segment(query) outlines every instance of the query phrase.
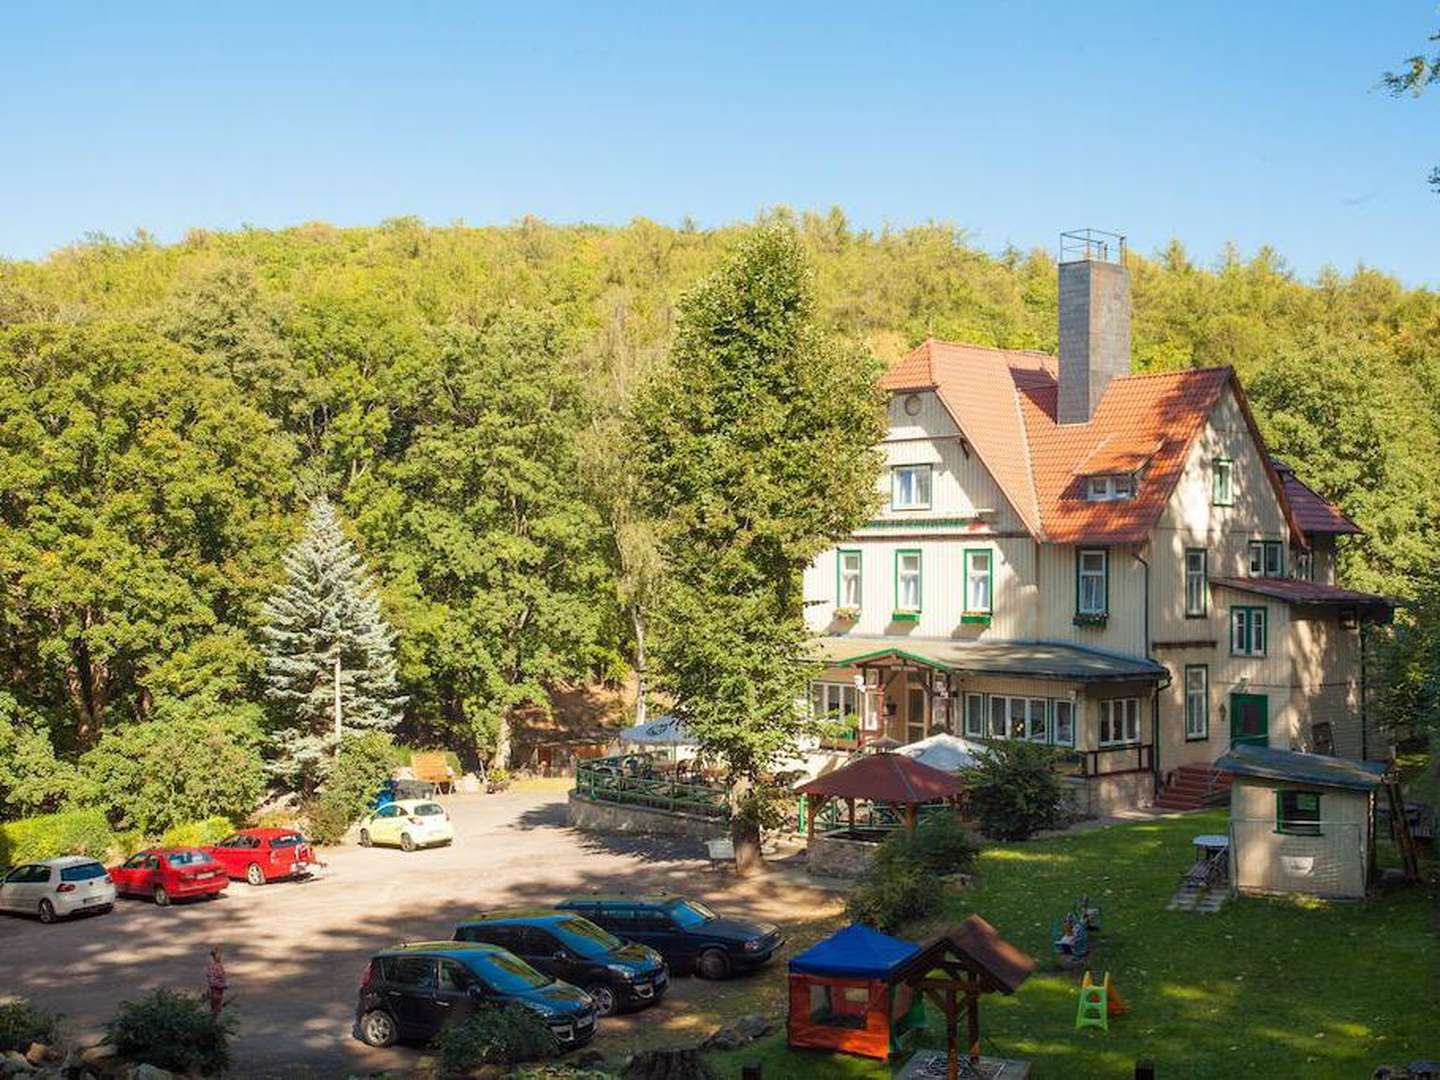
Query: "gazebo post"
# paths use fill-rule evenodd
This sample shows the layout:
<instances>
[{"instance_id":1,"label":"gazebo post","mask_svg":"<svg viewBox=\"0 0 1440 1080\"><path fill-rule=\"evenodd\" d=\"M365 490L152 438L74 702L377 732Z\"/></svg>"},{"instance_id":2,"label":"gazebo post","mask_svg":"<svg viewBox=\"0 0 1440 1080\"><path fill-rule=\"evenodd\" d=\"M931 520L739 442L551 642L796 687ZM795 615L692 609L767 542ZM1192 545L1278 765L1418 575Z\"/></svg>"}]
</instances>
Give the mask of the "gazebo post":
<instances>
[{"instance_id":1,"label":"gazebo post","mask_svg":"<svg viewBox=\"0 0 1440 1080\"><path fill-rule=\"evenodd\" d=\"M972 1065L978 1064L981 1054L978 1004L980 991L979 978L973 975L967 982L966 995L967 1029L969 1044L969 1054Z\"/></svg>"},{"instance_id":2,"label":"gazebo post","mask_svg":"<svg viewBox=\"0 0 1440 1080\"><path fill-rule=\"evenodd\" d=\"M822 805L829 800L827 796L822 798L812 799L807 798L806 802L807 816L807 837L814 837L815 820Z\"/></svg>"},{"instance_id":3,"label":"gazebo post","mask_svg":"<svg viewBox=\"0 0 1440 1080\"><path fill-rule=\"evenodd\" d=\"M846 799L848 810L848 820L849 828L853 831L856 825L856 814L855 799L852 797Z\"/></svg>"},{"instance_id":4,"label":"gazebo post","mask_svg":"<svg viewBox=\"0 0 1440 1080\"><path fill-rule=\"evenodd\" d=\"M946 988L945 998L947 1025L947 1080L958 1080L957 1011L956 992L953 985Z\"/></svg>"},{"instance_id":5,"label":"gazebo post","mask_svg":"<svg viewBox=\"0 0 1440 1080\"><path fill-rule=\"evenodd\" d=\"M917 825L917 807L915 803L911 803L906 805L906 817L907 827L911 834L915 832Z\"/></svg>"}]
</instances>

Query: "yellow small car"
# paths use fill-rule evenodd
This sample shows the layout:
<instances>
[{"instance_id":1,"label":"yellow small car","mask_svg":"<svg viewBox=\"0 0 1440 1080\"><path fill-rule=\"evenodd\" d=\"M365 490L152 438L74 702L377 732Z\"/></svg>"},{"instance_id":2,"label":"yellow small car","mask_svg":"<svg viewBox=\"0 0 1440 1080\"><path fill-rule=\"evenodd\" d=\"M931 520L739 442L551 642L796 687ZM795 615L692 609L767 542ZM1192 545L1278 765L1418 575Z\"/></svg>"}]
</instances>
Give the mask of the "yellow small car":
<instances>
[{"instance_id":1,"label":"yellow small car","mask_svg":"<svg viewBox=\"0 0 1440 1080\"><path fill-rule=\"evenodd\" d=\"M407 852L423 847L450 844L454 839L454 829L445 807L431 800L412 799L396 801L382 806L360 819L359 844L366 847L376 844L397 845Z\"/></svg>"}]
</instances>

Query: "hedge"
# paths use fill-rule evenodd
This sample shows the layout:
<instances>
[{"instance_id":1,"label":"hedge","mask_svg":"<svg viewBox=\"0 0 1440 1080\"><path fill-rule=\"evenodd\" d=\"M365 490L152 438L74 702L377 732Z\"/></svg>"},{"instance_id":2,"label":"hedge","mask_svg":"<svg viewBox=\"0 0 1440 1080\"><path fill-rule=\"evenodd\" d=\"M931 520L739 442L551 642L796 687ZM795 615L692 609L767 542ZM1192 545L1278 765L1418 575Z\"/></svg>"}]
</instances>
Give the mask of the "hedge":
<instances>
[{"instance_id":1,"label":"hedge","mask_svg":"<svg viewBox=\"0 0 1440 1080\"><path fill-rule=\"evenodd\" d=\"M69 810L0 824L0 865L11 865L42 860L68 854L83 854L104 860L114 845L114 839L104 814L98 810Z\"/></svg>"},{"instance_id":2,"label":"hedge","mask_svg":"<svg viewBox=\"0 0 1440 1080\"><path fill-rule=\"evenodd\" d=\"M215 843L229 835L234 831L233 823L225 817L213 816L203 820L178 824L166 830L159 841L161 846L172 847L192 847Z\"/></svg>"}]
</instances>

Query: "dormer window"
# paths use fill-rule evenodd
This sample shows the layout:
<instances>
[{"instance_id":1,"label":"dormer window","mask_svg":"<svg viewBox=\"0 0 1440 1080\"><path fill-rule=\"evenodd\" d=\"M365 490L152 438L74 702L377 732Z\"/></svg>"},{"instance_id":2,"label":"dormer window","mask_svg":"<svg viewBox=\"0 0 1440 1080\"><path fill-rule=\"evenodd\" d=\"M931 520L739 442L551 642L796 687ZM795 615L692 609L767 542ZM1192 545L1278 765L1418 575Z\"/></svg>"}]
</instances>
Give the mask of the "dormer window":
<instances>
[{"instance_id":1,"label":"dormer window","mask_svg":"<svg viewBox=\"0 0 1440 1080\"><path fill-rule=\"evenodd\" d=\"M918 510L929 509L931 505L932 468L931 464L895 466L892 470L892 510Z\"/></svg>"},{"instance_id":2,"label":"dormer window","mask_svg":"<svg viewBox=\"0 0 1440 1080\"><path fill-rule=\"evenodd\" d=\"M1086 497L1088 501L1096 502L1120 500L1133 498L1136 491L1136 483L1134 474L1128 473L1094 475L1087 477Z\"/></svg>"}]
</instances>

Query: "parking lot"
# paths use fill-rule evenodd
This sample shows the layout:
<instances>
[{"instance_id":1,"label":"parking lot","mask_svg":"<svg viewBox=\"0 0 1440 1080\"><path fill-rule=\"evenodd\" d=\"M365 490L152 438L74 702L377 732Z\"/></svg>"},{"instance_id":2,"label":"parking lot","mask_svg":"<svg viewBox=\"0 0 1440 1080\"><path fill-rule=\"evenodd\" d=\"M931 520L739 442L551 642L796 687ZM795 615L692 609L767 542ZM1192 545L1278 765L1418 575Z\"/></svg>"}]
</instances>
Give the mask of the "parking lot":
<instances>
[{"instance_id":1,"label":"parking lot","mask_svg":"<svg viewBox=\"0 0 1440 1080\"><path fill-rule=\"evenodd\" d=\"M478 910L550 904L568 894L594 889L635 891L664 889L697 897L729 913L778 922L792 939L787 953L840 911L836 897L781 874L744 882L710 869L697 842L583 835L565 827L565 795L553 790L445 798L459 834L454 846L407 854L395 849L347 847L326 850L327 871L312 881L253 887L234 881L221 899L179 904L163 910L139 900L120 900L114 913L44 926L32 919L0 915L0 995L16 994L63 1013L69 1033L97 1035L120 1001L159 986L200 991L208 946L225 946L232 1015L238 1023L233 1070L241 1076L344 1076L356 1072L405 1071L419 1059L416 1049L371 1050L350 1036L357 985L369 953L398 941L448 938L455 921ZM640 1014L605 1019L593 1047L617 1058L633 1046L693 1042L710 1031L729 1003L739 1012L783 996L783 955L759 973L719 984L679 977L665 1002Z\"/></svg>"}]
</instances>

